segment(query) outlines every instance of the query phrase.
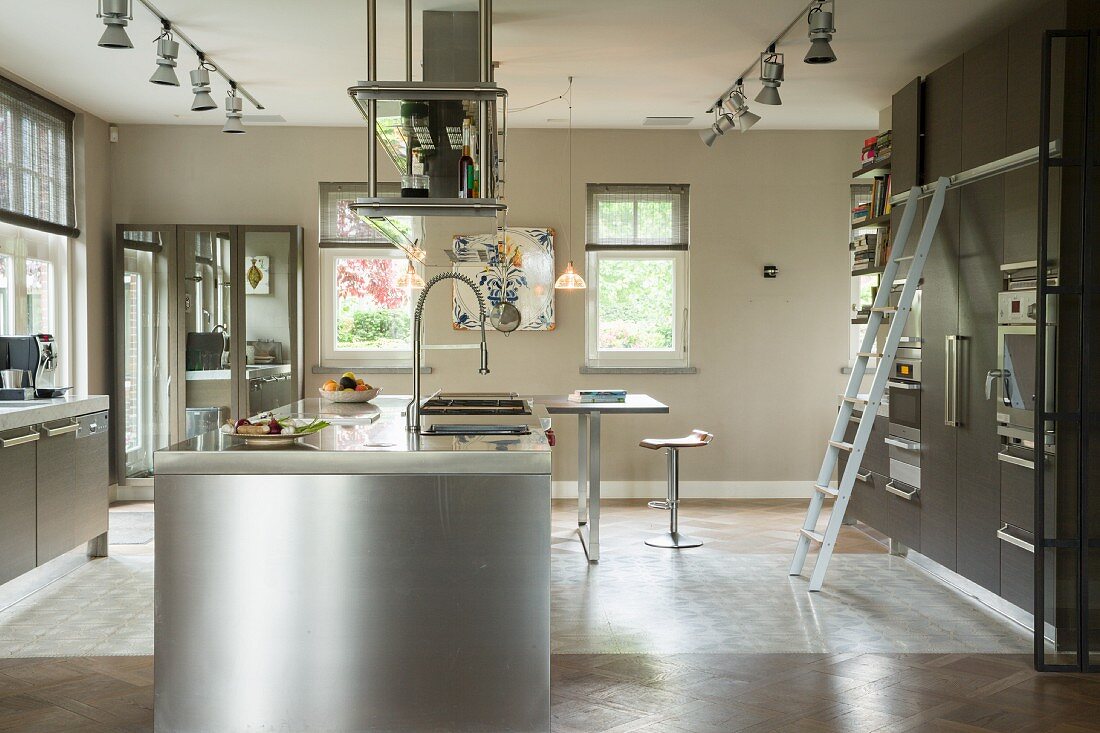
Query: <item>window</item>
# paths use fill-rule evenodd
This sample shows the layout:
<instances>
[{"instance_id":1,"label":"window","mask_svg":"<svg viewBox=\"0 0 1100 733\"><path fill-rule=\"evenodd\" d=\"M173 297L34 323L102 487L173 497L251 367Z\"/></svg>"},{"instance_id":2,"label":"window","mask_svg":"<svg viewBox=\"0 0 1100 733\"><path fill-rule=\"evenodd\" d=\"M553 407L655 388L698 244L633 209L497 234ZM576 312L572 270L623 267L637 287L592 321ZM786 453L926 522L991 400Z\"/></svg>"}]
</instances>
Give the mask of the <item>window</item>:
<instances>
[{"instance_id":1,"label":"window","mask_svg":"<svg viewBox=\"0 0 1100 733\"><path fill-rule=\"evenodd\" d=\"M586 253L588 278L587 365L595 367L688 367L688 185L635 185L589 184L588 193Z\"/></svg>"},{"instance_id":2,"label":"window","mask_svg":"<svg viewBox=\"0 0 1100 733\"><path fill-rule=\"evenodd\" d=\"M408 365L412 358L412 312L418 292L396 286L396 279L407 269L407 259L398 249L389 248L327 248L321 250L322 294L322 361L327 366L352 366L368 364L398 366Z\"/></svg>"},{"instance_id":3,"label":"window","mask_svg":"<svg viewBox=\"0 0 1100 733\"><path fill-rule=\"evenodd\" d=\"M0 221L74 238L80 234L76 227L73 164L72 112L0 76Z\"/></svg>"},{"instance_id":4,"label":"window","mask_svg":"<svg viewBox=\"0 0 1100 733\"><path fill-rule=\"evenodd\" d=\"M64 237L0 222L0 335L26 335L38 333L49 333L54 335L63 346L66 342L67 312L67 298L61 284L66 282L68 251L68 240ZM61 374L68 374L66 365L67 349L61 348Z\"/></svg>"}]
</instances>

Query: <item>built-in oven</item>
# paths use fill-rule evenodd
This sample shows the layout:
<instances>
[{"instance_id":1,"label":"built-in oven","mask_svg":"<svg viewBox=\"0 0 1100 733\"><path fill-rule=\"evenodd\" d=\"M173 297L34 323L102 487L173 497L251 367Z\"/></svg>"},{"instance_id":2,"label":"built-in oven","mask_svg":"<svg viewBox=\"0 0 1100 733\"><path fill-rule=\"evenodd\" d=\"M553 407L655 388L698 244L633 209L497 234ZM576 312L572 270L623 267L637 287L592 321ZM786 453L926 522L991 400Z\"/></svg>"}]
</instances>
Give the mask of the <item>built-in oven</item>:
<instances>
[{"instance_id":1,"label":"built-in oven","mask_svg":"<svg viewBox=\"0 0 1100 733\"><path fill-rule=\"evenodd\" d=\"M909 500L920 490L920 476L921 374L920 348L898 348L887 384L889 388L888 412L889 416L888 436L884 439L889 448L889 460L890 482L886 487L888 491Z\"/></svg>"},{"instance_id":2,"label":"built-in oven","mask_svg":"<svg viewBox=\"0 0 1100 733\"><path fill-rule=\"evenodd\" d=\"M985 383L985 397L996 400L996 413L1002 446L998 457L1001 461L1033 469L1035 461L1035 414L1038 389L1037 358L1038 336L1036 283L1033 262L1005 266L1005 289L998 295L998 359L996 368L987 372ZM1052 412L1054 403L1055 313L1052 303L1047 310L1046 339L1045 411ZM1053 452L1053 429L1045 431L1044 452Z\"/></svg>"},{"instance_id":3,"label":"built-in oven","mask_svg":"<svg viewBox=\"0 0 1100 733\"><path fill-rule=\"evenodd\" d=\"M903 328L899 342L901 346L912 349L919 349L923 341L921 332L922 291L919 287L915 292L910 311ZM897 308L900 303L901 294L905 281L897 280L892 285L888 302L890 306ZM884 326L881 337L884 342L889 325L884 318Z\"/></svg>"}]
</instances>

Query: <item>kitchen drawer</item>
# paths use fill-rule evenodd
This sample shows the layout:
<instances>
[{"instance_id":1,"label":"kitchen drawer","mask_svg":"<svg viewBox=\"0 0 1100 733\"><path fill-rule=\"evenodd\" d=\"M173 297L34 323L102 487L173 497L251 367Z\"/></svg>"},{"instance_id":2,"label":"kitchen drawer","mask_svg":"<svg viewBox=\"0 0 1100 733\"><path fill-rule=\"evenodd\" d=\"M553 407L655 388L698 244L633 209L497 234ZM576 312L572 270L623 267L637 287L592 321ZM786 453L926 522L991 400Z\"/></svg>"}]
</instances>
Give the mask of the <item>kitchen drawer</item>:
<instances>
[{"instance_id":1,"label":"kitchen drawer","mask_svg":"<svg viewBox=\"0 0 1100 733\"><path fill-rule=\"evenodd\" d=\"M865 470L869 470L882 475L889 475L889 447L883 442L888 436L889 420L887 416L876 415L870 436L869 441L862 465Z\"/></svg>"},{"instance_id":2,"label":"kitchen drawer","mask_svg":"<svg viewBox=\"0 0 1100 733\"><path fill-rule=\"evenodd\" d=\"M877 490L874 479L874 473L862 469L860 475L867 477L863 479L857 478L854 484L848 509L846 513L848 518L858 520L880 531L883 518L883 508L884 504L881 490Z\"/></svg>"},{"instance_id":3,"label":"kitchen drawer","mask_svg":"<svg viewBox=\"0 0 1100 733\"><path fill-rule=\"evenodd\" d=\"M41 429L42 436L37 444L37 564L42 565L107 531L108 497L107 460L109 450L106 412L42 424Z\"/></svg>"},{"instance_id":4,"label":"kitchen drawer","mask_svg":"<svg viewBox=\"0 0 1100 733\"><path fill-rule=\"evenodd\" d=\"M36 561L35 543L36 539L36 478L35 471L37 447L35 442L19 442L19 439L34 434L33 428L22 428L0 433L0 438L13 441L6 447L0 448L0 475L4 476L0 484L0 585L34 568Z\"/></svg>"},{"instance_id":5,"label":"kitchen drawer","mask_svg":"<svg viewBox=\"0 0 1100 733\"><path fill-rule=\"evenodd\" d=\"M89 540L107 531L109 512L109 480L108 467L109 445L107 412L79 417L80 430L76 434L75 446L76 474L73 486L74 520L75 539L77 543Z\"/></svg>"},{"instance_id":6,"label":"kitchen drawer","mask_svg":"<svg viewBox=\"0 0 1100 733\"><path fill-rule=\"evenodd\" d=\"M1034 532L1034 517L1035 477L1034 470L1021 466L1000 462L1000 477L1001 497L1000 516L1002 523L1007 523L1028 532Z\"/></svg>"},{"instance_id":7,"label":"kitchen drawer","mask_svg":"<svg viewBox=\"0 0 1100 733\"><path fill-rule=\"evenodd\" d=\"M920 551L920 542L921 507L920 492L917 492L907 499L892 493L888 488L892 481L886 476L876 473L873 476L875 487L882 503L882 513L881 526L875 527L888 536L914 550ZM911 491L912 487L894 483L894 488L904 491Z\"/></svg>"},{"instance_id":8,"label":"kitchen drawer","mask_svg":"<svg viewBox=\"0 0 1100 733\"><path fill-rule=\"evenodd\" d=\"M997 534L1000 541L1000 595L1006 600L1029 613L1033 613L1034 587L1034 552L1005 539L1002 534L1029 545L1033 545L1034 539L1032 533L1010 525Z\"/></svg>"}]
</instances>

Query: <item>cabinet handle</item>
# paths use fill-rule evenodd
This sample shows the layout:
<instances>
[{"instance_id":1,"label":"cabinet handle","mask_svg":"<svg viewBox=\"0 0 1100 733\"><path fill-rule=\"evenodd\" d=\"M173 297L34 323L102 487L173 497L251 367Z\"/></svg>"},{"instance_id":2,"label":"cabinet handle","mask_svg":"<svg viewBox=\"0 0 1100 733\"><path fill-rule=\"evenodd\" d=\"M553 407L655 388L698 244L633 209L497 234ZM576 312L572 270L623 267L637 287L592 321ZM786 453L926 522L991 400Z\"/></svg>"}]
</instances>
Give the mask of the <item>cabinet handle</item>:
<instances>
[{"instance_id":1,"label":"cabinet handle","mask_svg":"<svg viewBox=\"0 0 1100 733\"><path fill-rule=\"evenodd\" d=\"M1011 455L1007 448L997 453L997 457L999 461L1023 467L1032 470L1036 468L1035 461Z\"/></svg>"},{"instance_id":2,"label":"cabinet handle","mask_svg":"<svg viewBox=\"0 0 1100 733\"><path fill-rule=\"evenodd\" d=\"M75 432L79 429L79 424L75 419L71 423L60 427L52 428L43 425L42 428L47 437L54 437Z\"/></svg>"},{"instance_id":3,"label":"cabinet handle","mask_svg":"<svg viewBox=\"0 0 1100 733\"><path fill-rule=\"evenodd\" d=\"M906 491L895 486L894 481L890 481L885 485L884 489L888 492L904 499L910 502L919 492L919 488L913 487L911 491Z\"/></svg>"},{"instance_id":4,"label":"cabinet handle","mask_svg":"<svg viewBox=\"0 0 1100 733\"><path fill-rule=\"evenodd\" d=\"M872 476L872 471L868 471L862 474L857 472L856 479L863 482L869 482Z\"/></svg>"},{"instance_id":5,"label":"cabinet handle","mask_svg":"<svg viewBox=\"0 0 1100 733\"><path fill-rule=\"evenodd\" d=\"M902 440L890 437L884 438L884 443L888 445L908 450L920 450L921 444L916 442Z\"/></svg>"},{"instance_id":6,"label":"cabinet handle","mask_svg":"<svg viewBox=\"0 0 1100 733\"><path fill-rule=\"evenodd\" d=\"M1006 522L996 533L996 537L1000 540L1021 548L1030 553L1034 554L1035 550L1034 544L1028 542L1011 534L1007 531L1010 526Z\"/></svg>"},{"instance_id":7,"label":"cabinet handle","mask_svg":"<svg viewBox=\"0 0 1100 733\"><path fill-rule=\"evenodd\" d=\"M960 381L958 373L959 369L958 346L963 337L956 335L946 335L945 340L945 425L953 427L961 427L961 422L958 416L959 390Z\"/></svg>"},{"instance_id":8,"label":"cabinet handle","mask_svg":"<svg viewBox=\"0 0 1100 733\"><path fill-rule=\"evenodd\" d=\"M887 384L889 388L893 389L910 390L920 390L921 387L920 383L910 382L903 382L892 380L888 380Z\"/></svg>"},{"instance_id":9,"label":"cabinet handle","mask_svg":"<svg viewBox=\"0 0 1100 733\"><path fill-rule=\"evenodd\" d=\"M32 431L30 434L9 438L0 439L0 448L5 448L14 447L19 445L37 441L40 439L40 434L36 431Z\"/></svg>"}]
</instances>

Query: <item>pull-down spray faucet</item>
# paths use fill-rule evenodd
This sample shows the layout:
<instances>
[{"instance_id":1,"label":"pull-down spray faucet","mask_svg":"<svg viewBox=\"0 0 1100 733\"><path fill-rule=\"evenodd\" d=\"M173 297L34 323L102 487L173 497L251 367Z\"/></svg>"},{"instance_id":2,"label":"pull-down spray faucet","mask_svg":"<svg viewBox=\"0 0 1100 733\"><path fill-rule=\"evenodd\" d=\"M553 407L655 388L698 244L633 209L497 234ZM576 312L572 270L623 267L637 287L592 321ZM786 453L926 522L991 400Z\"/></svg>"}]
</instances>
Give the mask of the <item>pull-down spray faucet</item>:
<instances>
[{"instance_id":1,"label":"pull-down spray faucet","mask_svg":"<svg viewBox=\"0 0 1100 733\"><path fill-rule=\"evenodd\" d=\"M421 396L420 369L420 360L422 329L422 316L427 295L433 286L446 279L452 279L463 282L471 288L478 300L480 328L480 349L481 359L479 373L484 375L490 373L485 332L486 310L484 298L480 290L471 278L463 274L454 272L442 272L429 279L422 290L414 312L413 327L413 396L407 407L406 414L407 430L419 433L421 427L420 420L420 400Z\"/></svg>"}]
</instances>

